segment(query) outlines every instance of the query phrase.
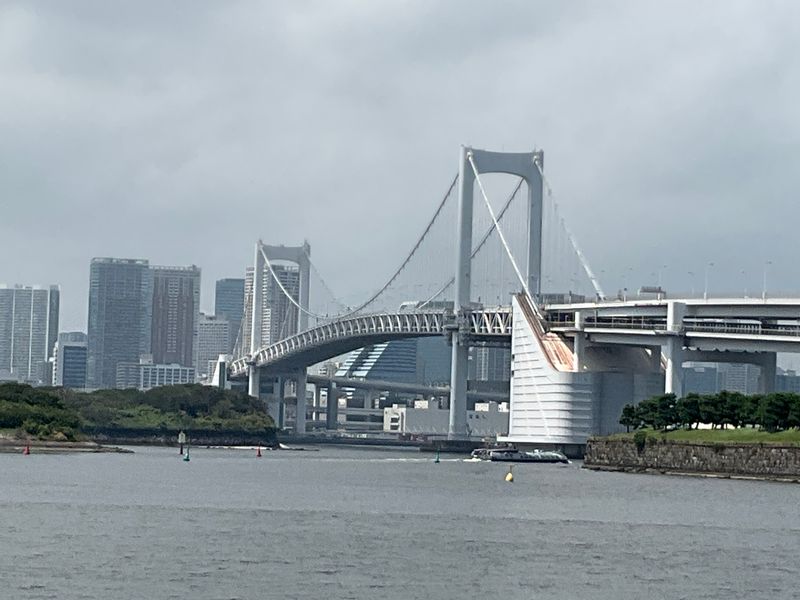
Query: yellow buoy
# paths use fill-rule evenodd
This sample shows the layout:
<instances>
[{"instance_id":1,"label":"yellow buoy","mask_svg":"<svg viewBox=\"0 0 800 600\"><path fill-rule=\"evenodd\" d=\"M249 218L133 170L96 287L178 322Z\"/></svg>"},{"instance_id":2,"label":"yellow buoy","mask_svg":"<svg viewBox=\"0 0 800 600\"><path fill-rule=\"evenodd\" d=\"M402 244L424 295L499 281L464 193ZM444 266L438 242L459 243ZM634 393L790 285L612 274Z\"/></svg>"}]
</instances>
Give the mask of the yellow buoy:
<instances>
[{"instance_id":1,"label":"yellow buoy","mask_svg":"<svg viewBox=\"0 0 800 600\"><path fill-rule=\"evenodd\" d=\"M505 477L505 481L510 483L514 481L513 471L512 473L513 466L511 464L507 473Z\"/></svg>"}]
</instances>

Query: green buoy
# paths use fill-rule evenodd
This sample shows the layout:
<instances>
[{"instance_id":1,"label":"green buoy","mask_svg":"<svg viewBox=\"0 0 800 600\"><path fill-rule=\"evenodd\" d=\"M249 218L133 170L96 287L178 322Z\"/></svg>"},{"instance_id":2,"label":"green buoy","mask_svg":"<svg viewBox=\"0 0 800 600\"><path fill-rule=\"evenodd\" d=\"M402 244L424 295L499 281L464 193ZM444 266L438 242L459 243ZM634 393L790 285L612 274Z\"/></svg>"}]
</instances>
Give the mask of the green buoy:
<instances>
[{"instance_id":1,"label":"green buoy","mask_svg":"<svg viewBox=\"0 0 800 600\"><path fill-rule=\"evenodd\" d=\"M434 462L438 464L439 462L440 464L440 451L438 447L437 448L435 460Z\"/></svg>"},{"instance_id":2,"label":"green buoy","mask_svg":"<svg viewBox=\"0 0 800 600\"><path fill-rule=\"evenodd\" d=\"M187 446L185 454L182 460L185 462L191 461L190 460L189 450L188 446Z\"/></svg>"}]
</instances>

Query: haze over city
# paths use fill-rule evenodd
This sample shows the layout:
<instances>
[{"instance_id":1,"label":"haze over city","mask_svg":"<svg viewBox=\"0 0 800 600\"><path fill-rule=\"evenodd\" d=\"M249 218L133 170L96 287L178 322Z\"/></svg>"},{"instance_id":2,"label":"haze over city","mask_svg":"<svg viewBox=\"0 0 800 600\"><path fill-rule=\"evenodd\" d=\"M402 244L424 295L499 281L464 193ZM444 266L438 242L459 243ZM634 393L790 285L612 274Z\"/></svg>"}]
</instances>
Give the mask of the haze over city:
<instances>
[{"instance_id":1,"label":"haze over city","mask_svg":"<svg viewBox=\"0 0 800 600\"><path fill-rule=\"evenodd\" d=\"M703 266L713 260L710 287L716 291L760 290L767 260L770 281L787 293L799 292L800 270L794 260L800 177L796 168L800 122L796 108L800 77L794 58L800 50L800 9L791 3L579 3L550 5L522 2L492 6L457 2L264 4L199 2L116 6L93 2L41 3L4 2L0 7L0 229L4 282L61 285L61 329L86 329L89 260L97 255L146 258L155 264L199 265L203 271L202 308L212 309L214 280L242 276L256 239L289 244L310 240L315 261L340 295L356 301L372 292L396 265L427 221L456 169L458 145L510 150L545 149L547 175L572 229L608 291L652 282L660 269L666 289L701 288Z\"/></svg>"}]
</instances>

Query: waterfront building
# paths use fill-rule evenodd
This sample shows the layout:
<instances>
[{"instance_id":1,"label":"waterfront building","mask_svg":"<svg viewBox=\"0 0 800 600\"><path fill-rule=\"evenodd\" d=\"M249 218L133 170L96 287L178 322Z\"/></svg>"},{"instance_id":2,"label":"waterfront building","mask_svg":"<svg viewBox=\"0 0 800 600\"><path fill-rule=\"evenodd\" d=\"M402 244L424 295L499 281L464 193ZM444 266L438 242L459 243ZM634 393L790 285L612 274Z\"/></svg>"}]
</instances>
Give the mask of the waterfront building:
<instances>
[{"instance_id":1,"label":"waterfront building","mask_svg":"<svg viewBox=\"0 0 800 600\"><path fill-rule=\"evenodd\" d=\"M452 350L443 336L417 338L416 358L417 370L416 379L418 383L426 385L450 385Z\"/></svg>"},{"instance_id":2,"label":"waterfront building","mask_svg":"<svg viewBox=\"0 0 800 600\"><path fill-rule=\"evenodd\" d=\"M194 265L186 267L166 266L151 266L153 286L151 332L151 351L153 362L159 364L176 364L186 367L195 367L197 362L197 344L200 297L200 269Z\"/></svg>"},{"instance_id":3,"label":"waterfront building","mask_svg":"<svg viewBox=\"0 0 800 600\"><path fill-rule=\"evenodd\" d=\"M86 389L86 378L88 343L87 335L82 332L63 332L58 335L58 340L53 351L53 362L52 385L75 389Z\"/></svg>"},{"instance_id":4,"label":"waterfront building","mask_svg":"<svg viewBox=\"0 0 800 600\"><path fill-rule=\"evenodd\" d=\"M719 373L716 364L707 364L687 363L684 367L684 389L686 393L710 394L714 394L720 391Z\"/></svg>"},{"instance_id":5,"label":"waterfront building","mask_svg":"<svg viewBox=\"0 0 800 600\"><path fill-rule=\"evenodd\" d=\"M59 316L60 292L58 286L4 286L0 287L0 379L14 380L32 383L49 383L48 368L57 337Z\"/></svg>"},{"instance_id":6,"label":"waterfront building","mask_svg":"<svg viewBox=\"0 0 800 600\"><path fill-rule=\"evenodd\" d=\"M474 367L474 372L470 378L476 381L510 382L511 348L495 347L483 347L477 346L472 349L472 358L471 363Z\"/></svg>"},{"instance_id":7,"label":"waterfront building","mask_svg":"<svg viewBox=\"0 0 800 600\"><path fill-rule=\"evenodd\" d=\"M417 400L412 407L396 404L383 410L384 420L383 430L388 433L447 436L449 424L449 411L441 409L435 401L427 400ZM468 435L474 439L508 434L509 414L509 407L508 403L485 402L475 404L475 409L467 411L467 419Z\"/></svg>"},{"instance_id":8,"label":"waterfront building","mask_svg":"<svg viewBox=\"0 0 800 600\"><path fill-rule=\"evenodd\" d=\"M781 392L787 392L800 393L800 377L795 370L785 370L778 368L777 373L775 390Z\"/></svg>"},{"instance_id":9,"label":"waterfront building","mask_svg":"<svg viewBox=\"0 0 800 600\"><path fill-rule=\"evenodd\" d=\"M232 352L240 327L244 313L245 289L245 280L241 278L224 278L216 281L215 294L215 303L214 314L217 318L227 320L229 323L230 336L229 346L224 353L228 353Z\"/></svg>"},{"instance_id":10,"label":"waterfront building","mask_svg":"<svg viewBox=\"0 0 800 600\"><path fill-rule=\"evenodd\" d=\"M230 352L231 324L225 317L200 313L198 328L198 349L197 374L199 380L207 379L213 375L219 356Z\"/></svg>"},{"instance_id":11,"label":"waterfront building","mask_svg":"<svg viewBox=\"0 0 800 600\"><path fill-rule=\"evenodd\" d=\"M719 389L751 395L759 392L759 381L760 369L758 366L750 364L728 363L719 363L717 367L719 374Z\"/></svg>"},{"instance_id":12,"label":"waterfront building","mask_svg":"<svg viewBox=\"0 0 800 600\"><path fill-rule=\"evenodd\" d=\"M141 354L150 353L151 344L152 298L152 274L147 259L93 258L90 267L88 327L87 386L94 389L115 387L117 379L117 364L137 362Z\"/></svg>"},{"instance_id":13,"label":"waterfront building","mask_svg":"<svg viewBox=\"0 0 800 600\"><path fill-rule=\"evenodd\" d=\"M120 389L134 388L145 391L156 387L194 383L196 379L196 370L192 367L186 367L175 363L169 364L157 364L153 362L152 355L143 355L138 362L120 362L117 366L117 372L116 387Z\"/></svg>"},{"instance_id":14,"label":"waterfront building","mask_svg":"<svg viewBox=\"0 0 800 600\"><path fill-rule=\"evenodd\" d=\"M414 383L417 379L417 341L413 339L397 340L368 346L350 353L335 373L337 377L348 377L362 379L369 379L408 383Z\"/></svg>"}]
</instances>

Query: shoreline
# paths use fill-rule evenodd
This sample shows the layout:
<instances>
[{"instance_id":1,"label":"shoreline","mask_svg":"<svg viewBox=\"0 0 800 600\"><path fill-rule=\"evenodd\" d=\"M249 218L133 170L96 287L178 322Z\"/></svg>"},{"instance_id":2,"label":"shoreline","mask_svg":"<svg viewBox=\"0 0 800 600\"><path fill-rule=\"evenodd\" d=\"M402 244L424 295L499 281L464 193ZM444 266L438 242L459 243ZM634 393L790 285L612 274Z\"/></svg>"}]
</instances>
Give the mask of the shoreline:
<instances>
[{"instance_id":1,"label":"shoreline","mask_svg":"<svg viewBox=\"0 0 800 600\"><path fill-rule=\"evenodd\" d=\"M115 446L99 444L93 441L61 441L39 440L23 440L0 438L0 453L13 454L22 454L27 446L32 454L81 453L132 453L135 451Z\"/></svg>"}]
</instances>

